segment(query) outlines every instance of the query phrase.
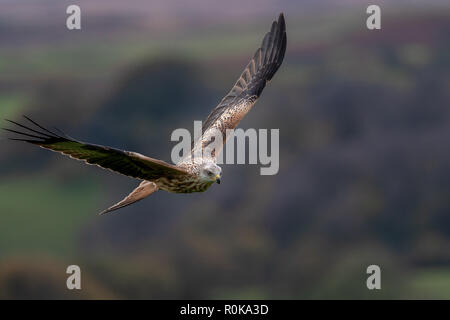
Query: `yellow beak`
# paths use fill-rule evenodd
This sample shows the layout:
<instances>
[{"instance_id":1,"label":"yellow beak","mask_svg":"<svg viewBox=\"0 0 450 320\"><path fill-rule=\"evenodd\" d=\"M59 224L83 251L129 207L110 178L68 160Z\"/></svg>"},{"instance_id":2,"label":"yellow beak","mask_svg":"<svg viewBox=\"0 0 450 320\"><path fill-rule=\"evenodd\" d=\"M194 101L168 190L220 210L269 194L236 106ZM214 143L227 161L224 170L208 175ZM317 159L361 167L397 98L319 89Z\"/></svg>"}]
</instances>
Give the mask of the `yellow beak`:
<instances>
[{"instance_id":1,"label":"yellow beak","mask_svg":"<svg viewBox=\"0 0 450 320\"><path fill-rule=\"evenodd\" d=\"M216 181L219 185L221 181L220 179L220 175L216 175L215 178L215 183Z\"/></svg>"}]
</instances>

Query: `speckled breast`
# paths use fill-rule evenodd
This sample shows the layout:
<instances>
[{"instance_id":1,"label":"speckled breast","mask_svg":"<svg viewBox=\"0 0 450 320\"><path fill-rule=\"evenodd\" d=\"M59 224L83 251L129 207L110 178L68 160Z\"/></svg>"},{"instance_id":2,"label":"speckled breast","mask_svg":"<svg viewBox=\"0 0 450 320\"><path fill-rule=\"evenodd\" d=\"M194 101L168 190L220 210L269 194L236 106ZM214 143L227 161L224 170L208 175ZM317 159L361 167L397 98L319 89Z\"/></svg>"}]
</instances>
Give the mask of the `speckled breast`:
<instances>
[{"instance_id":1,"label":"speckled breast","mask_svg":"<svg viewBox=\"0 0 450 320\"><path fill-rule=\"evenodd\" d=\"M186 179L182 180L176 179L168 179L164 177L154 181L160 189L170 192L179 193L185 193L202 192L206 190L210 187L213 182L202 182L195 178L193 179Z\"/></svg>"}]
</instances>

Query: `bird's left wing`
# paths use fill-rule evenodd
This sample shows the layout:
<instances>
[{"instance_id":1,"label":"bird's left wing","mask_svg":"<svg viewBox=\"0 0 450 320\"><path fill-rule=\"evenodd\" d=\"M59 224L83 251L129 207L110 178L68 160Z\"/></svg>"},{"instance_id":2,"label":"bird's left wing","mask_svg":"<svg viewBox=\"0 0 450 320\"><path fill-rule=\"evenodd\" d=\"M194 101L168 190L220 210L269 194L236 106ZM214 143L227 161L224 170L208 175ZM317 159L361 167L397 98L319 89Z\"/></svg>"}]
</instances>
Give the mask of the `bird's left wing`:
<instances>
[{"instance_id":1,"label":"bird's left wing","mask_svg":"<svg viewBox=\"0 0 450 320\"><path fill-rule=\"evenodd\" d=\"M145 180L154 180L161 177L174 178L191 175L183 169L160 160L150 158L135 152L126 151L104 146L86 143L79 141L67 136L61 132L56 133L45 128L35 122L26 116L25 118L35 126L35 129L11 120L6 120L21 128L29 131L27 132L10 129L4 129L10 132L20 135L20 138L9 138L12 140L24 141L57 152L67 155L72 158L83 161L88 164L96 165L102 168L111 170L118 173L135 178Z\"/></svg>"},{"instance_id":2,"label":"bird's left wing","mask_svg":"<svg viewBox=\"0 0 450 320\"><path fill-rule=\"evenodd\" d=\"M271 29L265 36L260 47L256 51L254 55L231 90L222 100L219 104L209 115L203 125L201 139L195 143L193 153L203 150L214 141L213 135L222 134L222 142L225 143L227 137L226 132L227 129L234 129L243 117L245 116L255 103L266 85L272 78L282 63L286 49L286 28L283 14L280 14L278 20L272 23ZM211 151L211 157L215 157L222 145L218 145L216 149Z\"/></svg>"}]
</instances>

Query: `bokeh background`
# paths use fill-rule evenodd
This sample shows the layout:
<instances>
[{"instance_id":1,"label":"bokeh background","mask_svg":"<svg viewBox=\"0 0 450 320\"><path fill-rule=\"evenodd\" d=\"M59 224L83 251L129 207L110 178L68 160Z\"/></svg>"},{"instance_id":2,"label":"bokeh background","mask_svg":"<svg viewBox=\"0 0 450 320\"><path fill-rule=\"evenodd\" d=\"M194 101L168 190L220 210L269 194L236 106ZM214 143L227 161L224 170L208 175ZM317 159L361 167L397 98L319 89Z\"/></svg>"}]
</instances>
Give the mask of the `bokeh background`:
<instances>
[{"instance_id":1,"label":"bokeh background","mask_svg":"<svg viewBox=\"0 0 450 320\"><path fill-rule=\"evenodd\" d=\"M288 45L285 61L255 107L239 125L243 128L280 128L280 172L274 176L260 176L258 165L224 165L223 182L202 194L178 195L160 192L137 204L100 218L97 213L125 196L139 182L27 145L7 140L4 132L0 143L0 298L110 299L247 298L299 299L334 298L378 299L450 298L450 42L450 6L448 1L249 1L88 0L0 0L0 118L18 120L24 113L49 126L56 126L80 140L132 150L169 161L171 148L170 135L175 128L192 128L194 120L203 120L234 83L279 12L286 13ZM68 31L65 26L67 5L80 4L82 11L82 31ZM372 263L382 267L382 290L369 291L366 287L366 267ZM66 266L76 264L82 268L82 291L66 290ZM382 30L366 30L367 5L380 4L382 11Z\"/></svg>"}]
</instances>

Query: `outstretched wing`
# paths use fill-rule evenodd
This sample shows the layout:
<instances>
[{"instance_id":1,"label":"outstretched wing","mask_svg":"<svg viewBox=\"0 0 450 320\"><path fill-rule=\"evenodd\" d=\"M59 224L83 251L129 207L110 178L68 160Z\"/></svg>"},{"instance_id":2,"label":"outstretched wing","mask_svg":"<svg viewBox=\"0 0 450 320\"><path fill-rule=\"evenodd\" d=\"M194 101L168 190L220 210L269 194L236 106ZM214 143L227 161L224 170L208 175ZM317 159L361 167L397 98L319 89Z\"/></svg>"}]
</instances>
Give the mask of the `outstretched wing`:
<instances>
[{"instance_id":1,"label":"outstretched wing","mask_svg":"<svg viewBox=\"0 0 450 320\"><path fill-rule=\"evenodd\" d=\"M272 78L282 63L286 49L286 28L283 14L280 14L278 21L274 21L270 31L265 36L260 47L256 52L229 93L225 96L219 104L209 115L203 125L203 133L202 138L198 141L194 147L194 152L200 148L203 150L214 140L213 135L221 132L224 144L226 140L226 130L235 128L242 118L245 116L255 103L266 85ZM212 150L212 157L221 150ZM221 148L223 146L216 146Z\"/></svg>"},{"instance_id":2,"label":"outstretched wing","mask_svg":"<svg viewBox=\"0 0 450 320\"><path fill-rule=\"evenodd\" d=\"M191 175L183 169L159 160L144 156L138 153L120 150L105 146L91 144L78 141L67 136L61 132L57 133L51 131L43 127L32 120L25 116L25 118L33 124L36 128L31 128L22 124L10 120L6 120L23 129L30 131L28 132L20 131L9 129L4 129L10 132L20 135L20 138L9 138L12 140L24 141L41 147L47 149L67 155L74 159L81 160L88 164L95 165L131 177L144 180L154 180L163 177L169 178Z\"/></svg>"}]
</instances>

